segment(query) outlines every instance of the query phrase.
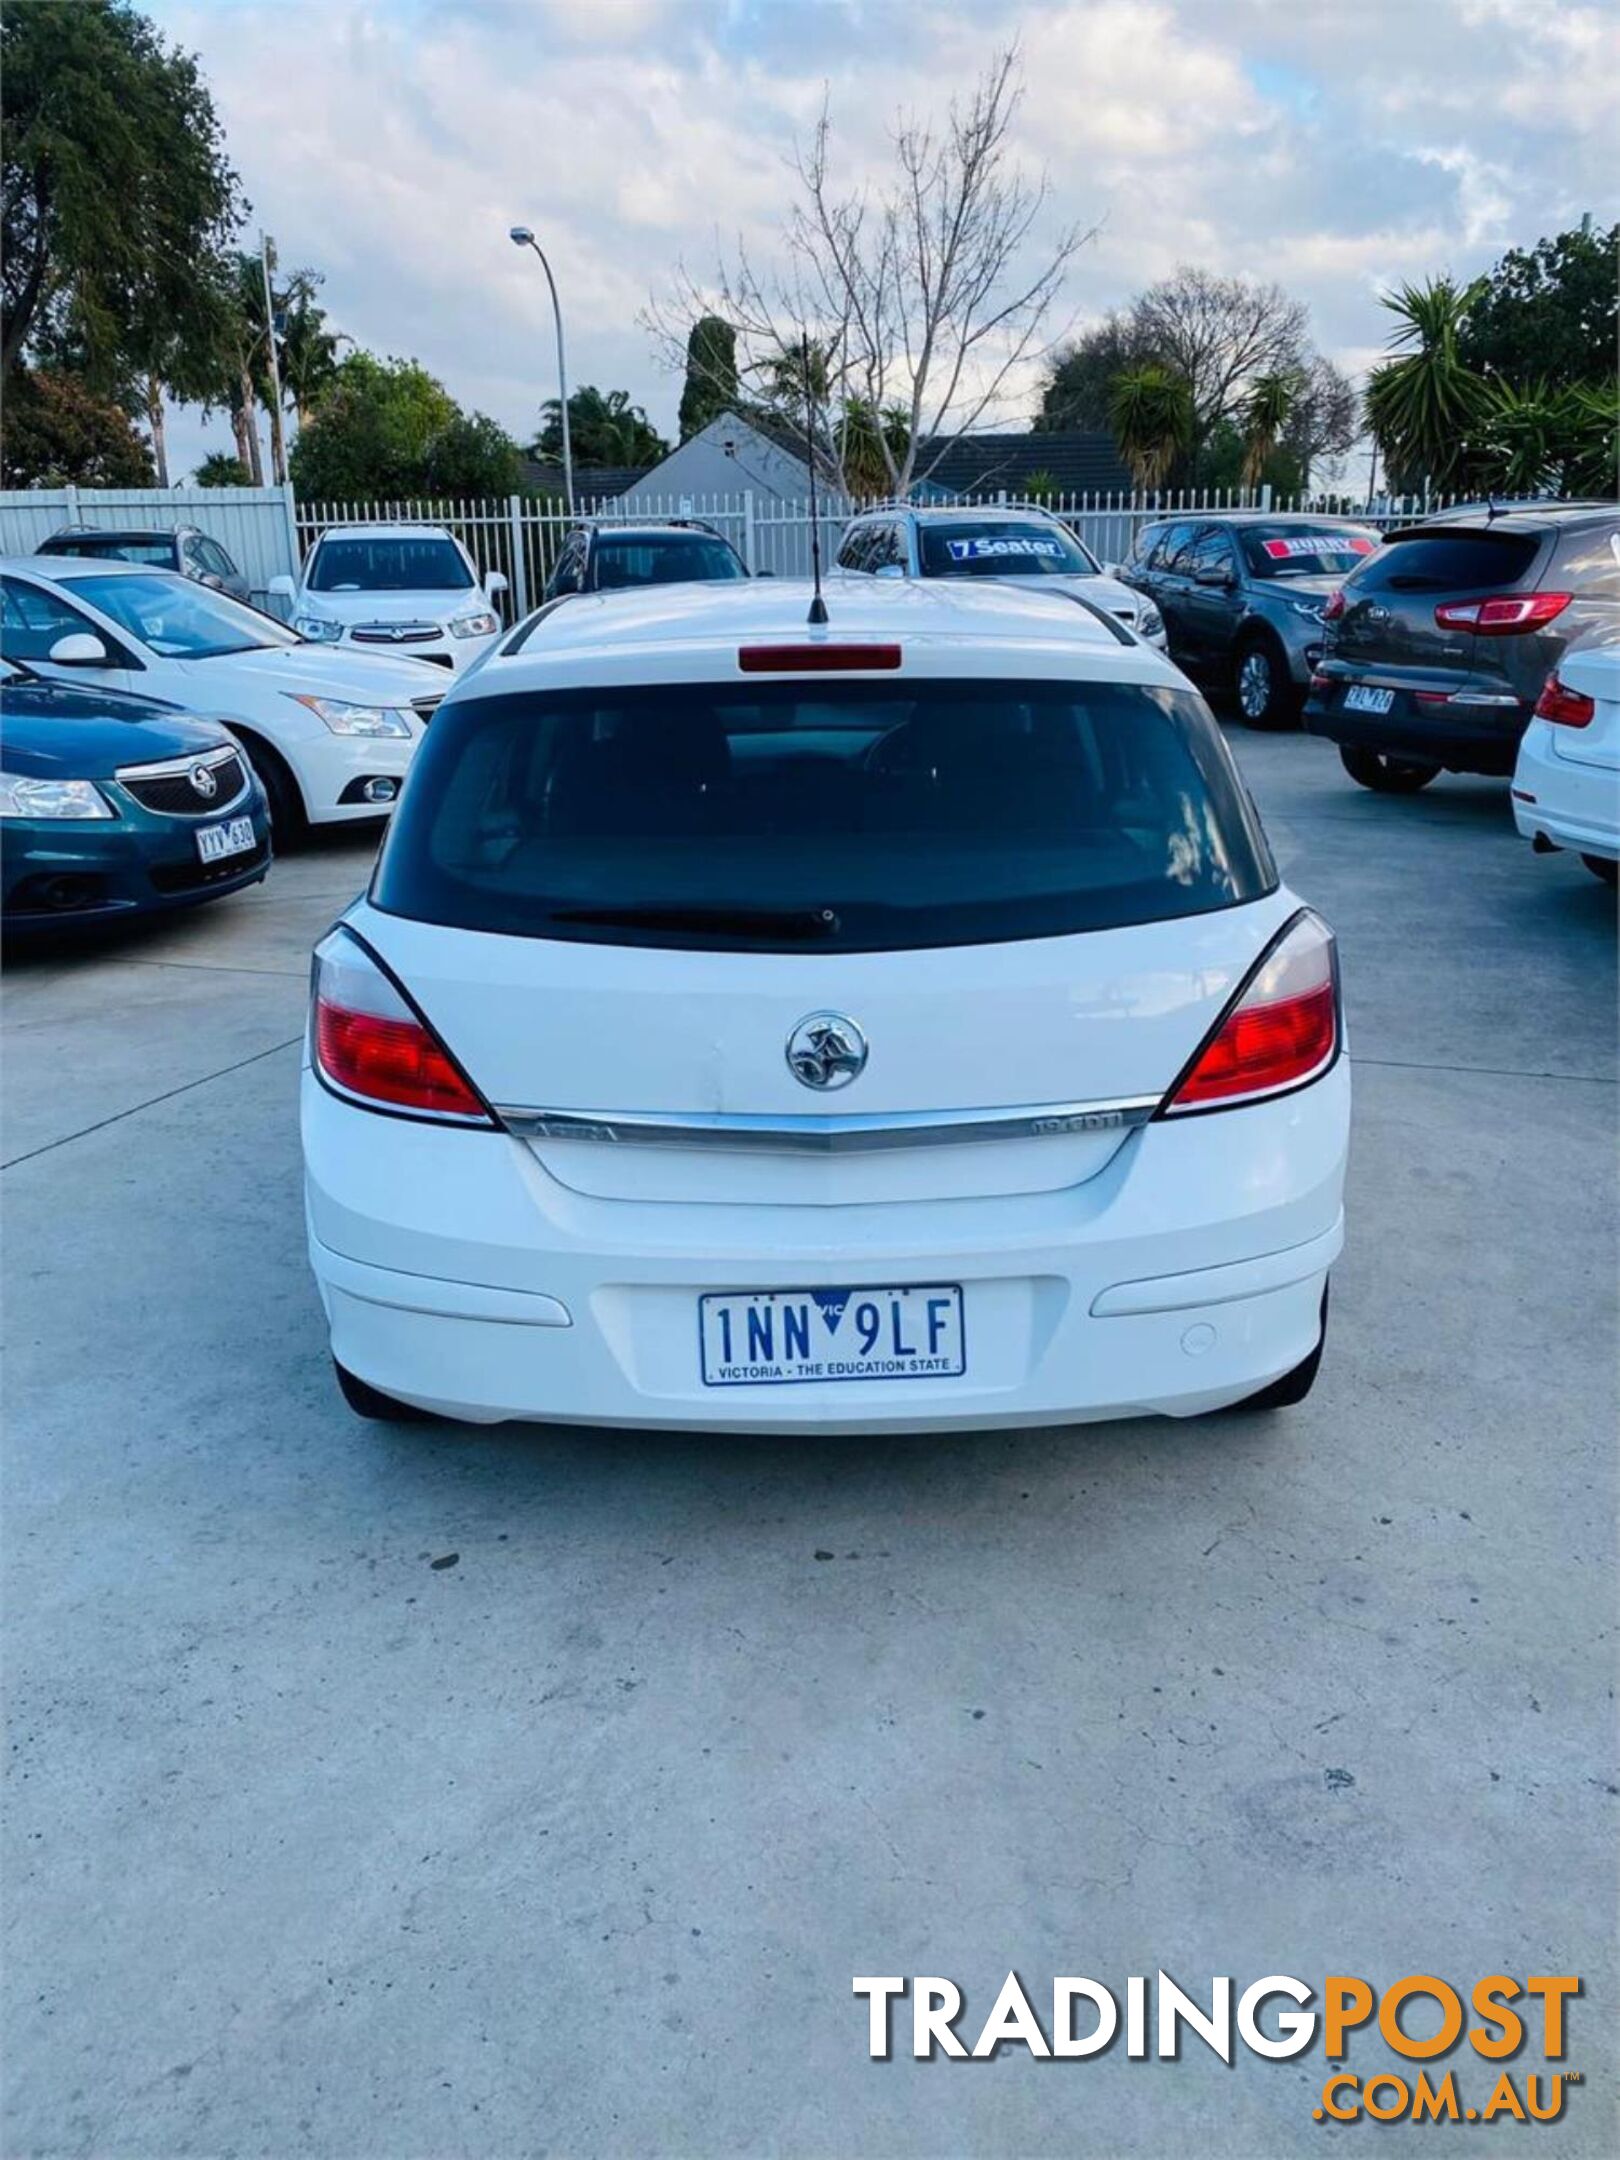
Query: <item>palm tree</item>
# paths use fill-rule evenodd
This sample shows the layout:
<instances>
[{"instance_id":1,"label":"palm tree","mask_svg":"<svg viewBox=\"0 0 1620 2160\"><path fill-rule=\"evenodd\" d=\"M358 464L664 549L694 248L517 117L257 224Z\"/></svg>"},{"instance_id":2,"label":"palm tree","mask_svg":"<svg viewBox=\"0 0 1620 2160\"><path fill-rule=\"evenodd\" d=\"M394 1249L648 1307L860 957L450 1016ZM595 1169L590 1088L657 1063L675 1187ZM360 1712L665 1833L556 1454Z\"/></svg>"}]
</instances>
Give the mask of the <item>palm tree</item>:
<instances>
[{"instance_id":1,"label":"palm tree","mask_svg":"<svg viewBox=\"0 0 1620 2160\"><path fill-rule=\"evenodd\" d=\"M1186 379L1158 362L1148 362L1115 376L1109 395L1109 414L1118 447L1139 489L1158 491L1178 459L1191 445L1194 426L1193 402Z\"/></svg>"},{"instance_id":2,"label":"palm tree","mask_svg":"<svg viewBox=\"0 0 1620 2160\"><path fill-rule=\"evenodd\" d=\"M335 377L339 345L346 340L327 328L327 316L314 297L319 280L314 272L303 270L294 273L278 302L278 358L283 394L303 429L317 400Z\"/></svg>"},{"instance_id":3,"label":"palm tree","mask_svg":"<svg viewBox=\"0 0 1620 2160\"><path fill-rule=\"evenodd\" d=\"M1244 449L1240 482L1247 490L1256 487L1298 403L1302 383L1297 373L1270 373L1254 380L1244 413Z\"/></svg>"},{"instance_id":4,"label":"palm tree","mask_svg":"<svg viewBox=\"0 0 1620 2160\"><path fill-rule=\"evenodd\" d=\"M1459 355L1459 334L1465 318L1489 282L1482 279L1462 288L1445 276L1383 296L1382 305L1398 319L1388 345L1394 356L1372 371L1367 386L1366 407L1369 423L1392 475L1407 482L1422 479L1442 486L1465 477L1470 453L1470 438L1481 419L1487 396L1485 381L1465 365Z\"/></svg>"}]
</instances>

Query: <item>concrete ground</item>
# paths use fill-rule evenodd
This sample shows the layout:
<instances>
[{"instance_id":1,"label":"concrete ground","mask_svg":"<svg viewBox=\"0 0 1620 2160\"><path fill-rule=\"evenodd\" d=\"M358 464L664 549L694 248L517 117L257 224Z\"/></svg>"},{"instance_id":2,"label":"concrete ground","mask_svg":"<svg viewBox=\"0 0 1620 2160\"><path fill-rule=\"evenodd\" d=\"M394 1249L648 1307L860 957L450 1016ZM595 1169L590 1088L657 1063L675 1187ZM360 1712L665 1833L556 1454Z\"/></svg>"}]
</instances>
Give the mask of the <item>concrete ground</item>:
<instances>
[{"instance_id":1,"label":"concrete ground","mask_svg":"<svg viewBox=\"0 0 1620 2160\"><path fill-rule=\"evenodd\" d=\"M1569 857L1539 861L1513 835L1502 784L1447 780L1410 802L1360 792L1316 741L1235 735L1288 878L1341 932L1358 1093L1349 1229L1321 1383L1302 1409L1271 1418L822 1445L361 1425L337 1397L302 1248L294 1094L309 944L364 878L369 847L346 841L277 866L267 887L137 940L14 964L6 998L5 1674L10 1697L4 2151L9 2155L1292 2154L1318 2151L1322 2055L1225 2067L1191 2038L1178 2061L942 2062L870 2062L853 1974L949 1975L966 1991L970 2040L1010 1967L1039 1999L1054 1974L1169 1973L1206 2000L1210 1977L1580 1974L1565 2066L1582 2073L1539 2153L1615 2150L1615 1045L1613 899ZM1481 2106L1499 2074L1465 2047L1445 2064ZM1351 2071L1392 2067L1386 2047L1360 2041Z\"/></svg>"}]
</instances>

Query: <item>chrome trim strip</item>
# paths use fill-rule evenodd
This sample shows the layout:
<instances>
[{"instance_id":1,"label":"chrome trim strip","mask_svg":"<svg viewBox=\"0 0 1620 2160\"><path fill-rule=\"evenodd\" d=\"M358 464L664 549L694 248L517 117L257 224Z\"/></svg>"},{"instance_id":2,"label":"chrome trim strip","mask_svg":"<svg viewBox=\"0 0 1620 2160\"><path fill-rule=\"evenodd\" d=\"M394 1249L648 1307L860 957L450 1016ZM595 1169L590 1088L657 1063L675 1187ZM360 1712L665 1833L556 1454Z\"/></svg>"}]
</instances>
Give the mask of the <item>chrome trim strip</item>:
<instances>
[{"instance_id":1,"label":"chrome trim strip","mask_svg":"<svg viewBox=\"0 0 1620 2160\"><path fill-rule=\"evenodd\" d=\"M221 816L233 810L250 795L254 776L246 753L233 746L220 750L182 759L116 769L113 778L120 783L143 783L154 779L187 777L194 766L201 764L213 769L222 766L235 757L241 767L241 784L236 793L224 801L210 801L200 797L195 805L164 812L152 811L149 805L141 803L140 807L152 814L202 819Z\"/></svg>"},{"instance_id":2,"label":"chrome trim strip","mask_svg":"<svg viewBox=\"0 0 1620 2160\"><path fill-rule=\"evenodd\" d=\"M671 1148L826 1154L1061 1136L1127 1129L1147 1123L1161 1100L1157 1097L1033 1106L1016 1109L860 1116L775 1116L725 1113L674 1115L548 1109L495 1105L495 1114L514 1136L527 1140L574 1140Z\"/></svg>"},{"instance_id":3,"label":"chrome trim strip","mask_svg":"<svg viewBox=\"0 0 1620 2160\"><path fill-rule=\"evenodd\" d=\"M235 744L187 756L155 762L129 765L115 769L114 778L120 782L130 779L145 780L172 777L187 777L193 768L199 764L213 768L243 754Z\"/></svg>"}]
</instances>

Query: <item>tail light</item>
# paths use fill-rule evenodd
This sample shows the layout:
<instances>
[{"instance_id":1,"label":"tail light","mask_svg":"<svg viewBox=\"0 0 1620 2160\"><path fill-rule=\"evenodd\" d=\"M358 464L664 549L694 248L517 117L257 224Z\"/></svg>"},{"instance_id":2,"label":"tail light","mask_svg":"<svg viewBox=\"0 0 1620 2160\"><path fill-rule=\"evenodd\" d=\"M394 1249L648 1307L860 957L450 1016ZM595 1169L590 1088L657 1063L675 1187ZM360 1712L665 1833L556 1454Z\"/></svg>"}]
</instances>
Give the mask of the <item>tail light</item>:
<instances>
[{"instance_id":1,"label":"tail light","mask_svg":"<svg viewBox=\"0 0 1620 2160\"><path fill-rule=\"evenodd\" d=\"M1334 1062L1341 1044L1335 942L1329 929L1312 911L1301 911L1259 959L1161 1107L1162 1116L1235 1106L1290 1091L1323 1075Z\"/></svg>"},{"instance_id":2,"label":"tail light","mask_svg":"<svg viewBox=\"0 0 1620 2160\"><path fill-rule=\"evenodd\" d=\"M1335 589L1329 596L1323 609L1322 618L1325 623L1340 620L1347 611L1347 603L1344 591L1342 587Z\"/></svg>"},{"instance_id":3,"label":"tail light","mask_svg":"<svg viewBox=\"0 0 1620 2160\"><path fill-rule=\"evenodd\" d=\"M1572 602L1572 593L1546 591L1533 593L1437 604L1434 613L1437 626L1448 629L1468 629L1484 635L1510 635L1541 627L1555 618Z\"/></svg>"},{"instance_id":4,"label":"tail light","mask_svg":"<svg viewBox=\"0 0 1620 2160\"><path fill-rule=\"evenodd\" d=\"M341 926L320 942L314 957L310 1037L313 1060L320 1077L337 1093L362 1105L437 1121L491 1127L493 1122L480 1098L430 1026L362 945Z\"/></svg>"},{"instance_id":5,"label":"tail light","mask_svg":"<svg viewBox=\"0 0 1620 2160\"><path fill-rule=\"evenodd\" d=\"M1557 725L1585 728L1595 718L1596 708L1594 699L1565 685L1554 672L1549 677L1534 708L1535 716Z\"/></svg>"}]
</instances>

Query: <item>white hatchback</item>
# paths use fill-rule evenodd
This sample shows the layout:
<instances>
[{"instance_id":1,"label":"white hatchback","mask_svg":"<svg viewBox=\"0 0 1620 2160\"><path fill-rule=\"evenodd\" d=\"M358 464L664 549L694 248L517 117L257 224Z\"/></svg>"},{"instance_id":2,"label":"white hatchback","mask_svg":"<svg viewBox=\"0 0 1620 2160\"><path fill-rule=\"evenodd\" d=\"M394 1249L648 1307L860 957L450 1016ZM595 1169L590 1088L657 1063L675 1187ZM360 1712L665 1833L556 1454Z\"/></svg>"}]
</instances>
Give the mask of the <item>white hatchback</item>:
<instances>
[{"instance_id":1,"label":"white hatchback","mask_svg":"<svg viewBox=\"0 0 1620 2160\"><path fill-rule=\"evenodd\" d=\"M1202 699L1131 633L1052 596L998 585L876 584L829 593L830 623L807 623L808 586L766 581L569 600L534 639L525 623L439 709L366 894L317 947L302 1112L309 1246L345 1395L363 1413L798 1432L1009 1426L1298 1401L1314 1379L1325 1327L1327 1272L1340 1247L1350 1093L1332 934L1279 880L1252 804Z\"/></svg>"},{"instance_id":2,"label":"white hatchback","mask_svg":"<svg viewBox=\"0 0 1620 2160\"><path fill-rule=\"evenodd\" d=\"M497 570L482 579L464 545L442 526L379 523L327 529L314 541L297 580L282 574L271 581L270 591L286 609L295 632L311 641L368 654L381 652L424 659L453 672L463 671L487 650L501 628L498 606L508 580Z\"/></svg>"},{"instance_id":3,"label":"white hatchback","mask_svg":"<svg viewBox=\"0 0 1620 2160\"><path fill-rule=\"evenodd\" d=\"M1545 686L1519 747L1510 796L1517 828L1540 852L1573 849L1593 873L1613 886L1620 863L1620 646L1589 646L1567 650Z\"/></svg>"}]
</instances>

